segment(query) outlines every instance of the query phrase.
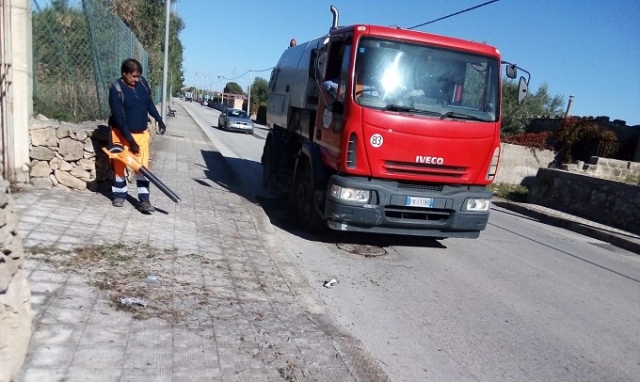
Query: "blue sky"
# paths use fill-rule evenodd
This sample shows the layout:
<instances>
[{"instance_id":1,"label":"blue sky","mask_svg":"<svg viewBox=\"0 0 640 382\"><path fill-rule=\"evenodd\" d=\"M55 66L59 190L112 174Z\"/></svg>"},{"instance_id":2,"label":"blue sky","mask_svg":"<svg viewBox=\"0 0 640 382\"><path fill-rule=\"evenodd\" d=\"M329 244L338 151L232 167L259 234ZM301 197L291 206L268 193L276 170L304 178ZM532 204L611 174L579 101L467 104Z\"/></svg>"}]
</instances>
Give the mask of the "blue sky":
<instances>
[{"instance_id":1,"label":"blue sky","mask_svg":"<svg viewBox=\"0 0 640 382\"><path fill-rule=\"evenodd\" d=\"M606 116L627 121L628 125L640 125L640 0L501 0L486 6L416 29L421 31L488 43L498 48L505 60L516 63L531 72L531 89L535 92L543 82L548 84L550 95L564 95L565 107L570 95L575 95L571 114L579 116ZM224 82L218 82L218 76L232 78L246 90L249 82L247 71L252 70L251 80L258 76L268 79L271 71L253 72L275 66L283 50L287 48L290 39L295 38L299 42L307 41L327 33L331 24L330 5L336 6L340 14L339 25L361 23L410 27L486 2L486 0L405 0L401 1L377 0L309 0L249 1L179 0L175 8L186 24L180 36L184 46L185 84L221 90Z\"/></svg>"}]
</instances>

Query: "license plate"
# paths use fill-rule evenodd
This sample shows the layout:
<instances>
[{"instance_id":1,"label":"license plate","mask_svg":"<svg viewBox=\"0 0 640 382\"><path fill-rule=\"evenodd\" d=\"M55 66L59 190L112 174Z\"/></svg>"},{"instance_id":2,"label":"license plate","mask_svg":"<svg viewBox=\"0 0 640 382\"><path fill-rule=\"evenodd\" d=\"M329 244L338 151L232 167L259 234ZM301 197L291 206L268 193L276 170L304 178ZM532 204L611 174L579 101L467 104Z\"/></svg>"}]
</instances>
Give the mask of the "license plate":
<instances>
[{"instance_id":1,"label":"license plate","mask_svg":"<svg viewBox=\"0 0 640 382\"><path fill-rule=\"evenodd\" d=\"M411 197L406 197L405 205L408 206L425 207L429 207L429 208L433 207L434 202L433 198Z\"/></svg>"}]
</instances>

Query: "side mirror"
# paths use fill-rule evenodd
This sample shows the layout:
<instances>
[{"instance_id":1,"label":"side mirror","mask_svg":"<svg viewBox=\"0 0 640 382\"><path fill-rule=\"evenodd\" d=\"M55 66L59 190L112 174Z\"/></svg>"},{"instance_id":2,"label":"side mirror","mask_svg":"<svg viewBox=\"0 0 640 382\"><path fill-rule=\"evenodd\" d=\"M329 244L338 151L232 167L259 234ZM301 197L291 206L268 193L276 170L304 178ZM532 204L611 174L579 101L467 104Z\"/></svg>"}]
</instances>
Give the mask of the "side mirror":
<instances>
[{"instance_id":1,"label":"side mirror","mask_svg":"<svg viewBox=\"0 0 640 382\"><path fill-rule=\"evenodd\" d=\"M522 105L526 96L528 92L528 86L527 82L523 76L521 76L519 80L518 89L517 105Z\"/></svg>"},{"instance_id":2,"label":"side mirror","mask_svg":"<svg viewBox=\"0 0 640 382\"><path fill-rule=\"evenodd\" d=\"M505 69L506 71L506 76L511 79L515 79L517 75L517 69L515 65L506 65Z\"/></svg>"}]
</instances>

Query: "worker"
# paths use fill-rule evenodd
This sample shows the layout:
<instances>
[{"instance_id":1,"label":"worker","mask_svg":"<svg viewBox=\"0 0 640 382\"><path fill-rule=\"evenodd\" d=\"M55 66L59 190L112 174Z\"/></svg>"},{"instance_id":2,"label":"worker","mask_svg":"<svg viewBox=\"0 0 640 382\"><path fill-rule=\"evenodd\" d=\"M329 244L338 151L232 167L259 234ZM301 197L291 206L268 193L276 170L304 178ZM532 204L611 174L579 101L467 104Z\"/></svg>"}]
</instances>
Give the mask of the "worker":
<instances>
[{"instance_id":1,"label":"worker","mask_svg":"<svg viewBox=\"0 0 640 382\"><path fill-rule=\"evenodd\" d=\"M111 116L110 120L112 144L126 146L136 155L139 162L149 169L149 151L150 135L147 124L149 113L158 123L160 135L166 133L166 127L153 102L149 86L146 80L142 75L142 66L136 59L125 59L121 66L121 78L114 82L109 89L109 104L111 111ZM112 206L117 207L122 207L128 195L127 181L125 175L126 165L119 161L112 161L115 174L112 185ZM155 209L150 202L150 182L141 173L136 173L136 183L139 202L137 206L138 210L145 214L151 214Z\"/></svg>"}]
</instances>

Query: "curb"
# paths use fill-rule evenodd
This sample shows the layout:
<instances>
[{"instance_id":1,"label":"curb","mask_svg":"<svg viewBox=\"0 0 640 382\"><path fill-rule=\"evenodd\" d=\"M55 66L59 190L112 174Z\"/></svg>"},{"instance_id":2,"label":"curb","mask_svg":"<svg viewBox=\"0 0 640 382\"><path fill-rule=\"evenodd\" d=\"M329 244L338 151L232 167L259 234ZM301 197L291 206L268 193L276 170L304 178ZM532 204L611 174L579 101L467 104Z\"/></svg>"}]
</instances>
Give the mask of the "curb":
<instances>
[{"instance_id":1,"label":"curb","mask_svg":"<svg viewBox=\"0 0 640 382\"><path fill-rule=\"evenodd\" d=\"M620 234L609 232L577 222L539 212L532 209L521 203L517 203L504 200L493 200L492 203L497 206L534 218L544 223L558 227L567 229L580 234L606 242L640 255L640 240L630 240Z\"/></svg>"}]
</instances>

